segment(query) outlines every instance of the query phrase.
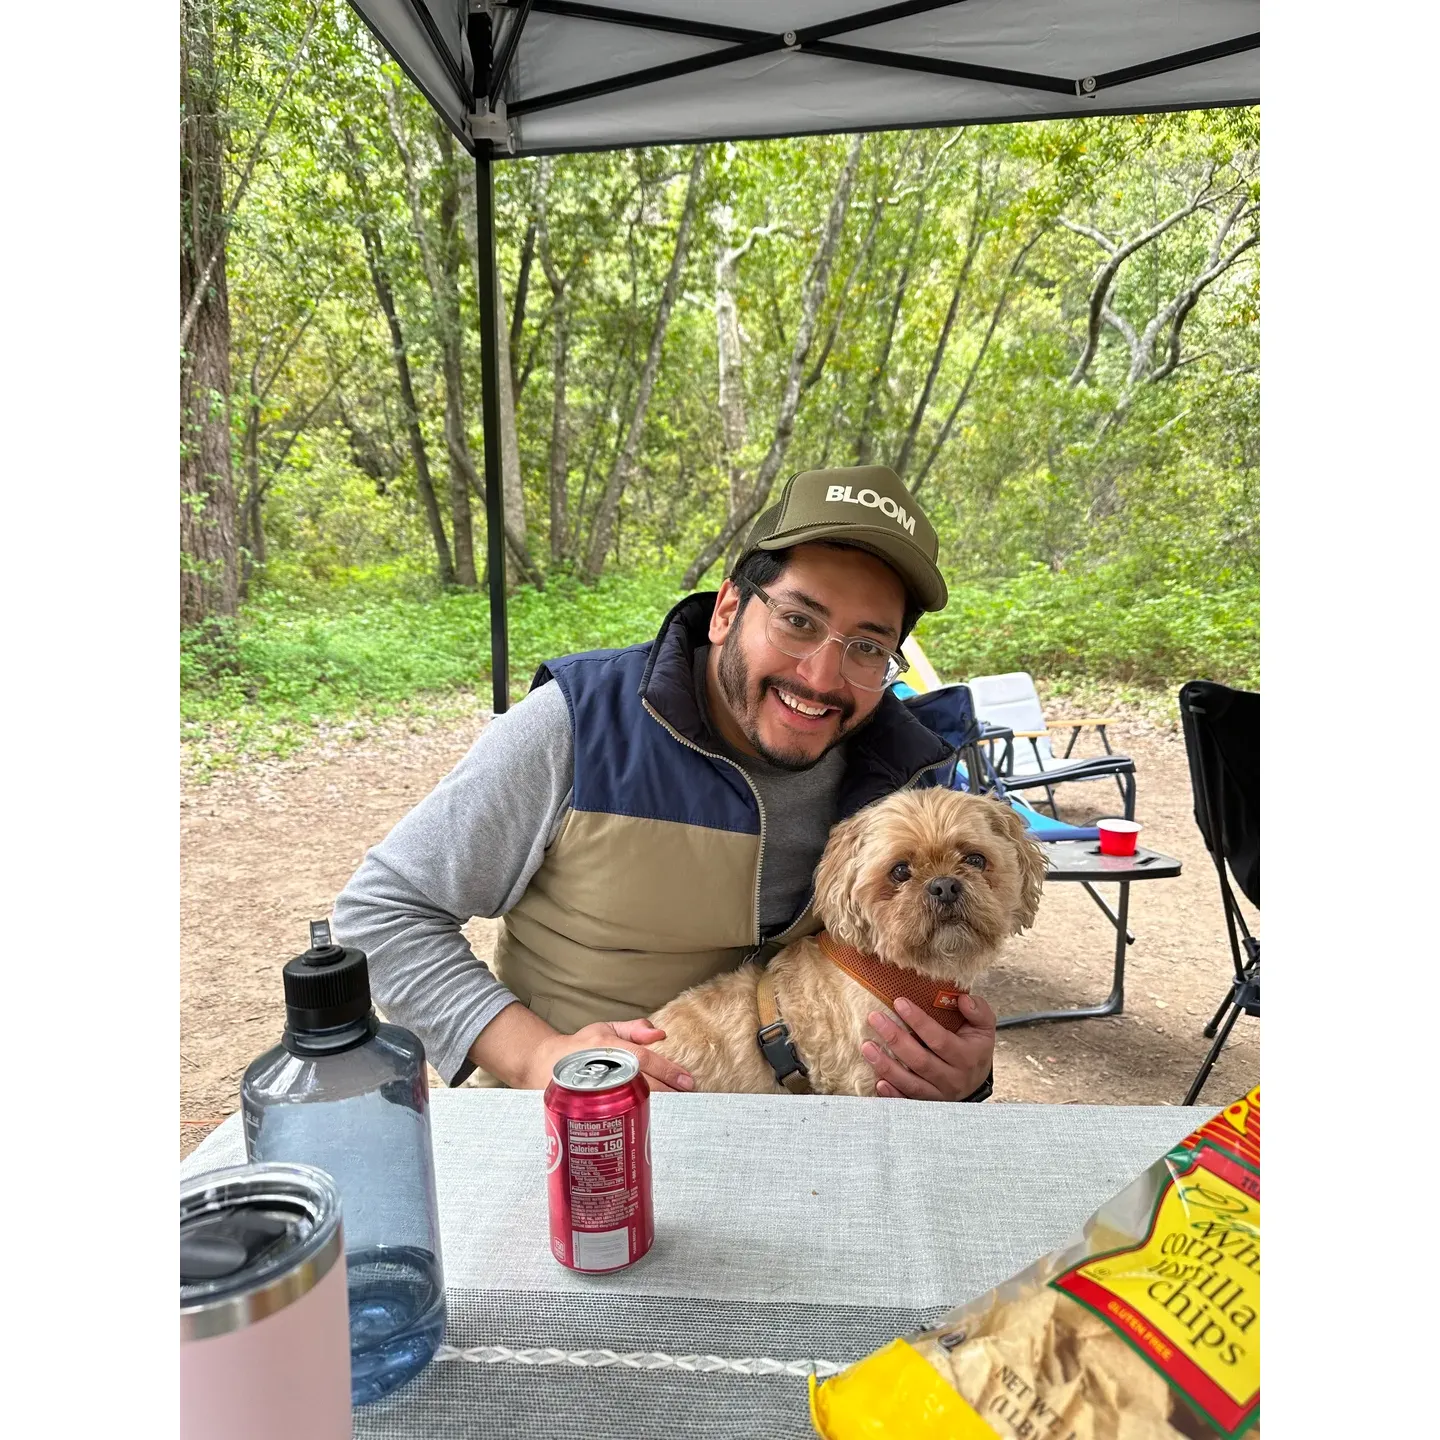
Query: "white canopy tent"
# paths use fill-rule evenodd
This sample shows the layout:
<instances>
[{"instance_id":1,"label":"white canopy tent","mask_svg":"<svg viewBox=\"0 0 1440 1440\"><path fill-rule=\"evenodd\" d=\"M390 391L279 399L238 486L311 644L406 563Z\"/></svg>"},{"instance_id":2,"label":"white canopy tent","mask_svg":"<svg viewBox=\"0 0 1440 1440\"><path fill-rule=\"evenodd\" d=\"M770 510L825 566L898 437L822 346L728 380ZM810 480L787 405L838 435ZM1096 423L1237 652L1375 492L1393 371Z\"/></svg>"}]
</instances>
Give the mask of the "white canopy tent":
<instances>
[{"instance_id":1,"label":"white canopy tent","mask_svg":"<svg viewBox=\"0 0 1440 1440\"><path fill-rule=\"evenodd\" d=\"M875 8L860 0L599 0L351 0L352 6L476 158L481 285L482 381L494 709L500 714L509 702L500 434L492 163L501 158L639 146L1173 110L1259 103L1259 0L911 0Z\"/></svg>"}]
</instances>

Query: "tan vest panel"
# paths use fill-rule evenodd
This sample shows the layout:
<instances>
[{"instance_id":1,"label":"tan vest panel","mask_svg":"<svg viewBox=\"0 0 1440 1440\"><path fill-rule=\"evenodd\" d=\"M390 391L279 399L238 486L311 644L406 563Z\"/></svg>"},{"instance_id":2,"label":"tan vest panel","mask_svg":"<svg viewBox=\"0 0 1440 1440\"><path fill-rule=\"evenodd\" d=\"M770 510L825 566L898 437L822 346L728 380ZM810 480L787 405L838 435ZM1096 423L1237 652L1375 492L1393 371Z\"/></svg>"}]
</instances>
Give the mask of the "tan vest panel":
<instances>
[{"instance_id":1,"label":"tan vest panel","mask_svg":"<svg viewBox=\"0 0 1440 1440\"><path fill-rule=\"evenodd\" d=\"M738 964L758 941L755 907L759 836L667 821L572 810L518 903L505 916L495 955L496 974L519 999L560 1031L569 1033L588 1023L647 1015L688 987Z\"/></svg>"}]
</instances>

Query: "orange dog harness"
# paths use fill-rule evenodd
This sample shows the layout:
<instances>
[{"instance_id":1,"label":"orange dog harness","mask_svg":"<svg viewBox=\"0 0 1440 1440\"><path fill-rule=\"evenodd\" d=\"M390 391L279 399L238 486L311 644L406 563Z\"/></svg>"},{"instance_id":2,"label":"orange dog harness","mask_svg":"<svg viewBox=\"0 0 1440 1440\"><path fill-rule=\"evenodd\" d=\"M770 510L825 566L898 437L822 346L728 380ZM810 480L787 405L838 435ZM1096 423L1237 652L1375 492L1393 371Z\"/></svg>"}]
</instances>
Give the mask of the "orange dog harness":
<instances>
[{"instance_id":1,"label":"orange dog harness","mask_svg":"<svg viewBox=\"0 0 1440 1440\"><path fill-rule=\"evenodd\" d=\"M820 948L827 958L863 987L893 1009L895 1000L902 997L909 1000L952 1033L958 1032L964 1022L959 1006L962 991L942 986L932 979L919 973L881 960L835 940L826 930L817 936Z\"/></svg>"}]
</instances>

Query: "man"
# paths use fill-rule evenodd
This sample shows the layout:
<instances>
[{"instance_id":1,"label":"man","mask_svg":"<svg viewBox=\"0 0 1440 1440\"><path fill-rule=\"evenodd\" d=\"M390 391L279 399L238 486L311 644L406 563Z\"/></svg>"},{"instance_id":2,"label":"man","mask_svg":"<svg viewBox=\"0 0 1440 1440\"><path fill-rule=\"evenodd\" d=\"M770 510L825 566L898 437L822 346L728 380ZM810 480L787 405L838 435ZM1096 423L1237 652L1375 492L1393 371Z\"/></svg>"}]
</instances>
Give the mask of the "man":
<instances>
[{"instance_id":1,"label":"man","mask_svg":"<svg viewBox=\"0 0 1440 1440\"><path fill-rule=\"evenodd\" d=\"M887 793L944 776L953 752L886 691L901 664L899 647L921 612L942 610L947 598L934 530L898 477L883 466L798 473L756 523L719 595L691 595L673 609L651 643L566 657L541 667L527 698L486 727L464 759L365 859L334 907L337 936L369 954L373 993L390 1018L418 1033L434 1066L454 1086L478 1068L505 1086L542 1088L557 1058L603 1044L634 1051L652 1089L693 1089L693 1080L675 1063L644 1047L662 1037L643 1017L689 986L822 928L809 907L812 875L832 824ZM989 1094L995 1020L984 1000L964 998L964 1026L954 1035L900 1000L906 1032L877 1009L870 1022L894 1054L866 1044L881 1096L981 1100ZM460 926L471 916L504 917L492 974L473 954Z\"/></svg>"}]
</instances>

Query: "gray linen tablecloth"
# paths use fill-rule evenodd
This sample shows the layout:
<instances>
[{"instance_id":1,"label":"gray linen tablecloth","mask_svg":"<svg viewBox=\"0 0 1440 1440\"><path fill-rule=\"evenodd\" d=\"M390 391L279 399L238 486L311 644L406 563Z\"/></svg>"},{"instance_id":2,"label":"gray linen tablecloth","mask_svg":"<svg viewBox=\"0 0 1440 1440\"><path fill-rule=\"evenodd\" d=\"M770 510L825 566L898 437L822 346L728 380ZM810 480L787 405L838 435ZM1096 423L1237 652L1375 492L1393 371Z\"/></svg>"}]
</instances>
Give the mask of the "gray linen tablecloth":
<instances>
[{"instance_id":1,"label":"gray linen tablecloth","mask_svg":"<svg viewBox=\"0 0 1440 1440\"><path fill-rule=\"evenodd\" d=\"M690 1436L809 1437L805 1377L812 1368L825 1375L1000 1282L1066 1239L1094 1209L1213 1112L1213 1108L963 1105L831 1097L655 1096L652 1103L656 1240L650 1255L626 1271L593 1278L565 1270L549 1256L540 1093L464 1089L433 1094L433 1127L449 1318L446 1349L422 1375L391 1398L356 1412L356 1436L435 1440L560 1440L674 1440ZM184 1176L244 1160L238 1116L231 1118L182 1163Z\"/></svg>"}]
</instances>

